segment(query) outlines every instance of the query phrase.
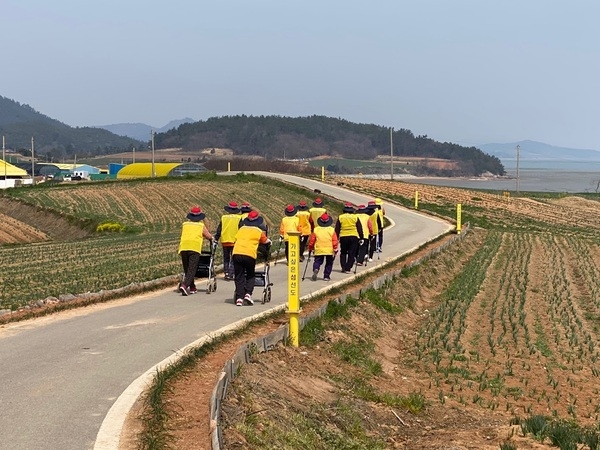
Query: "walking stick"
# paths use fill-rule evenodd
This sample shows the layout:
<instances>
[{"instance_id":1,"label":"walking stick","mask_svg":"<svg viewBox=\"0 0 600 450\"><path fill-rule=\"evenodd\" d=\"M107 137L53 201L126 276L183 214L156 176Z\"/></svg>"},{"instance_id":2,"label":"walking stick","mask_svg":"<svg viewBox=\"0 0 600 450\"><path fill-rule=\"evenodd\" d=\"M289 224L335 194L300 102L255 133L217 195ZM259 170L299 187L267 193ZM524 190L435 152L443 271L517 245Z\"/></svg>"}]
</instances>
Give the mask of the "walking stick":
<instances>
[{"instance_id":1,"label":"walking stick","mask_svg":"<svg viewBox=\"0 0 600 450\"><path fill-rule=\"evenodd\" d=\"M356 274L358 265L358 257L360 250L361 245L359 240L359 244L355 257L355 261L354 274Z\"/></svg>"},{"instance_id":2,"label":"walking stick","mask_svg":"<svg viewBox=\"0 0 600 450\"><path fill-rule=\"evenodd\" d=\"M302 278L302 281L304 281L308 266L310 261L311 251L309 251L308 256L307 258L305 267Z\"/></svg>"}]
</instances>

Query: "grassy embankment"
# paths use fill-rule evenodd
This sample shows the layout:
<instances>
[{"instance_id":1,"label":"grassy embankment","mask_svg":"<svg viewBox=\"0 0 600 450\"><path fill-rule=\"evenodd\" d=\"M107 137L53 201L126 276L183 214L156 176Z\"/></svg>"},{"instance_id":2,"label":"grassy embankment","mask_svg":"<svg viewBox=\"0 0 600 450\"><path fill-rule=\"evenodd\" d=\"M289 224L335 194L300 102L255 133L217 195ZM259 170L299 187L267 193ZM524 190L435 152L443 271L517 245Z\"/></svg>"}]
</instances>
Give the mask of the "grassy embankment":
<instances>
[{"instance_id":1,"label":"grassy embankment","mask_svg":"<svg viewBox=\"0 0 600 450\"><path fill-rule=\"evenodd\" d=\"M180 274L181 264L177 251L181 223L192 205L200 205L207 215L206 222L211 232L215 231L224 206L231 201L247 201L264 216L273 238L278 234L279 223L286 205L304 200L310 203L315 196L311 191L251 175L219 177L211 173L200 176L178 179L155 179L48 186L40 185L33 188L8 189L3 195L20 202L34 212L24 219L30 226L59 219L80 225L92 231L90 238L6 245L0 247L0 264L3 269L0 275L0 308L15 310L33 301L69 294L75 294L120 288L128 285ZM330 202L329 209L340 211L339 205ZM101 229L117 231L96 231Z\"/></svg>"},{"instance_id":2,"label":"grassy embankment","mask_svg":"<svg viewBox=\"0 0 600 450\"><path fill-rule=\"evenodd\" d=\"M551 445L566 449L597 448L600 407L597 379L600 375L600 237L600 204L597 196L534 196L508 199L497 193L350 179L341 181L350 187L413 207L415 188L420 191L420 210L453 219L457 202L463 204L463 219L475 226L463 242L411 270L378 291L372 291L340 308L331 303L328 315L303 329L300 352L286 346L253 358L256 364L244 366L223 403L226 447L237 445L247 448L340 448L440 448L462 444L484 449L543 448ZM170 436L185 442L187 433L168 420L176 412L165 410ZM175 376L171 385L179 386Z\"/></svg>"}]
</instances>

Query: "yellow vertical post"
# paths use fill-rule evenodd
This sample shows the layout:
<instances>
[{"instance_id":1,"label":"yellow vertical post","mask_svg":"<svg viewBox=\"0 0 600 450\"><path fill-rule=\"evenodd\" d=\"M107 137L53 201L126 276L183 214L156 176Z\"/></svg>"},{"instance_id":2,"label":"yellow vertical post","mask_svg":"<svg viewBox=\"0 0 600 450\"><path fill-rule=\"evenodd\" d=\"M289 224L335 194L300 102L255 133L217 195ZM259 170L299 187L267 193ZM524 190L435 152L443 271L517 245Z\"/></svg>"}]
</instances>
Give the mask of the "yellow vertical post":
<instances>
[{"instance_id":1,"label":"yellow vertical post","mask_svg":"<svg viewBox=\"0 0 600 450\"><path fill-rule=\"evenodd\" d=\"M461 217L462 213L461 208L461 203L457 204L457 213L456 226L456 230L457 234L460 234L461 232Z\"/></svg>"},{"instance_id":2,"label":"yellow vertical post","mask_svg":"<svg viewBox=\"0 0 600 450\"><path fill-rule=\"evenodd\" d=\"M300 330L298 318L302 310L300 307L300 231L293 231L288 233L288 308L287 312L290 316L290 340L293 347L298 347L300 334Z\"/></svg>"},{"instance_id":3,"label":"yellow vertical post","mask_svg":"<svg viewBox=\"0 0 600 450\"><path fill-rule=\"evenodd\" d=\"M325 175L324 166L322 166L321 169L321 180L324 181Z\"/></svg>"},{"instance_id":4,"label":"yellow vertical post","mask_svg":"<svg viewBox=\"0 0 600 450\"><path fill-rule=\"evenodd\" d=\"M227 167L228 167L227 170L229 173L231 171L230 164L230 162L226 163L228 164Z\"/></svg>"},{"instance_id":5,"label":"yellow vertical post","mask_svg":"<svg viewBox=\"0 0 600 450\"><path fill-rule=\"evenodd\" d=\"M419 195L418 190L415 191L414 204L414 208L417 209L418 209L418 201Z\"/></svg>"},{"instance_id":6,"label":"yellow vertical post","mask_svg":"<svg viewBox=\"0 0 600 450\"><path fill-rule=\"evenodd\" d=\"M299 291L300 285L300 264L299 260L300 258L299 245L301 232L288 232L288 307L287 312L289 315L289 329L291 344L295 347L299 347L299 315L301 311L300 304L300 295Z\"/></svg>"}]
</instances>

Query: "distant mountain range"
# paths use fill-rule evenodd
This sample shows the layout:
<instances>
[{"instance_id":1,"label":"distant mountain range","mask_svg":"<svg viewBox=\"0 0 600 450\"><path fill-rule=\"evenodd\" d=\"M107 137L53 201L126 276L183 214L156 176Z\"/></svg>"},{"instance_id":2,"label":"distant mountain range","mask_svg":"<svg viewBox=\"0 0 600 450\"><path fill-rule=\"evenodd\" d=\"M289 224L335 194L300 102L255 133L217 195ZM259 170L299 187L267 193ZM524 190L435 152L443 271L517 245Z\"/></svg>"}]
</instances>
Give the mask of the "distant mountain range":
<instances>
[{"instance_id":1,"label":"distant mountain range","mask_svg":"<svg viewBox=\"0 0 600 450\"><path fill-rule=\"evenodd\" d=\"M92 127L73 127L51 118L35 110L31 107L0 95L0 133L5 139L7 148L25 152L31 151L33 138L36 156L42 156L49 161L60 161L67 157L73 158L75 154L90 153L115 153L143 145L139 140L117 135L106 130Z\"/></svg>"},{"instance_id":2,"label":"distant mountain range","mask_svg":"<svg viewBox=\"0 0 600 450\"><path fill-rule=\"evenodd\" d=\"M183 119L170 121L167 125L159 128L141 123L123 123L99 126L96 127L103 129L120 136L124 136L143 141L151 141L151 131L153 130L157 133L163 133L179 126L185 123L191 123L196 121L190 118L185 118Z\"/></svg>"},{"instance_id":3,"label":"distant mountain range","mask_svg":"<svg viewBox=\"0 0 600 450\"><path fill-rule=\"evenodd\" d=\"M519 159L523 161L552 161L557 162L561 161L580 162L600 162L600 151L589 149L579 149L555 146L535 141L527 140L508 143L492 143L479 145L475 146L487 154L498 157L502 162L517 160L517 145L519 145Z\"/></svg>"}]
</instances>

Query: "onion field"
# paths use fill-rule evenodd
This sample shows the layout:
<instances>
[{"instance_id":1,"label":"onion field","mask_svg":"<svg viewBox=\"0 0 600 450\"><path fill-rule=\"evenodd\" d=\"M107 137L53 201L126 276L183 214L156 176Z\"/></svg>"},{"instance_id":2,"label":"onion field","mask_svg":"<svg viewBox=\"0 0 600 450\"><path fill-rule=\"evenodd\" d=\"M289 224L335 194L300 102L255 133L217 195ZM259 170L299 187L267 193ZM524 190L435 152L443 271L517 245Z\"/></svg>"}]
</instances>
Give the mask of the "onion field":
<instances>
[{"instance_id":1,"label":"onion field","mask_svg":"<svg viewBox=\"0 0 600 450\"><path fill-rule=\"evenodd\" d=\"M207 215L205 222L213 234L226 205L231 201L248 202L264 216L274 234L278 236L278 226L286 205L304 200L310 203L313 199L313 192L248 175L218 177L207 175L200 178L93 183L11 190L4 194L38 208L43 212L32 216L32 222L26 225L35 231L36 216L48 215L42 211L53 211L67 217L88 219L95 223L111 222L121 225L124 233L99 233L93 238L65 241L48 241L25 244L0 246L0 309L17 309L26 304L52 296L57 297L64 294L76 294L112 289L177 274L181 271L181 262L177 253L181 225L191 206L200 205ZM338 205L329 204L334 211L340 209Z\"/></svg>"}]
</instances>

